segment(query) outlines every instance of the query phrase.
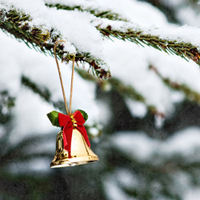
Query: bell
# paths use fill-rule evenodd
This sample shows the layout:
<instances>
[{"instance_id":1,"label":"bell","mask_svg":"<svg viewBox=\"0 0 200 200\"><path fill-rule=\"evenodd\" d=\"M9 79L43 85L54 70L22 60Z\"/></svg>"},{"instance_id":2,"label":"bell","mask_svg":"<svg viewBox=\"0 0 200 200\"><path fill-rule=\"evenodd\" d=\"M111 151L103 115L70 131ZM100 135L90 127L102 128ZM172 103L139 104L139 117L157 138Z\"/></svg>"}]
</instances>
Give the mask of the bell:
<instances>
[{"instance_id":1,"label":"bell","mask_svg":"<svg viewBox=\"0 0 200 200\"><path fill-rule=\"evenodd\" d=\"M99 160L98 156L95 154L94 153L87 144L83 136L82 135L77 129L73 129L71 143L71 154L69 157L69 153L68 151L64 149L63 142L63 131L60 131L57 136L56 143L56 152L55 156L50 165L51 168L53 168L68 167L73 166L87 164L87 163L94 162Z\"/></svg>"}]
</instances>

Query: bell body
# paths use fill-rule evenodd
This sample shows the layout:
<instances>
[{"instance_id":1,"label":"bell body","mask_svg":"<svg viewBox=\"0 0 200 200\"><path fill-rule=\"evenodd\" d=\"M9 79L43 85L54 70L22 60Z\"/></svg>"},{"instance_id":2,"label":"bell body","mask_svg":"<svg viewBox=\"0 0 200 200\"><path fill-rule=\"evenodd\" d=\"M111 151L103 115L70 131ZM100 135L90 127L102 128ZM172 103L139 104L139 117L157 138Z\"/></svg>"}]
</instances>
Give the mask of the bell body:
<instances>
[{"instance_id":1,"label":"bell body","mask_svg":"<svg viewBox=\"0 0 200 200\"><path fill-rule=\"evenodd\" d=\"M56 152L55 156L50 165L51 168L54 168L67 167L79 165L86 164L90 162L94 162L99 160L98 156L95 154L94 153L87 144L84 138L81 133L77 129L73 129L71 143L71 154L70 158L69 155L68 151L64 149L63 142L63 132L61 131L58 133L56 141Z\"/></svg>"}]
</instances>

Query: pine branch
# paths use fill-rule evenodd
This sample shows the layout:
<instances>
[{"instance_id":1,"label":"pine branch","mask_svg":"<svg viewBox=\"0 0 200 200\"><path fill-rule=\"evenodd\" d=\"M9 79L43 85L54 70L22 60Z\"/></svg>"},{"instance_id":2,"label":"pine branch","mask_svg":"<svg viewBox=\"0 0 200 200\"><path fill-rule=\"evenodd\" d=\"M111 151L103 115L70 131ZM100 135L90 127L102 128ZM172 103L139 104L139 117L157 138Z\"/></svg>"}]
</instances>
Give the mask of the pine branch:
<instances>
[{"instance_id":1,"label":"pine branch","mask_svg":"<svg viewBox=\"0 0 200 200\"><path fill-rule=\"evenodd\" d=\"M32 89L33 92L40 95L40 97L41 97L45 100L50 103L51 101L51 96L50 91L46 88L42 87L44 88L38 86L27 77L23 75L22 75L21 79L21 83L25 86Z\"/></svg>"},{"instance_id":2,"label":"pine branch","mask_svg":"<svg viewBox=\"0 0 200 200\"><path fill-rule=\"evenodd\" d=\"M167 53L170 54L179 56L187 60L190 59L197 63L199 66L200 64L200 52L199 52L197 47L192 45L191 43L178 42L174 40L162 39L157 36L146 34L141 30L135 30L130 28L125 31L120 31L116 29L112 28L111 24L105 28L101 28L101 25L100 25L96 27L103 35L110 38L110 37L114 37L124 41L126 40L140 45L143 47L146 45Z\"/></svg>"},{"instance_id":3,"label":"pine branch","mask_svg":"<svg viewBox=\"0 0 200 200\"><path fill-rule=\"evenodd\" d=\"M32 46L35 49L40 51L44 53L48 53L53 56L53 49L54 43L58 40L63 39L61 35L58 31L53 28L50 30L42 26L34 26L30 25L31 23L31 16L24 13L20 11L13 9L7 11L4 9L0 9L0 28L14 36L16 38L26 43L28 47ZM101 60L96 58L87 52L83 53L77 52L75 56L75 62L85 62L89 64L89 65L97 76L102 79L110 77L110 72L102 68L106 64ZM68 62L73 59L74 55L73 55L66 51L64 51L64 47L61 43L57 47L57 54L63 61Z\"/></svg>"},{"instance_id":4,"label":"pine branch","mask_svg":"<svg viewBox=\"0 0 200 200\"><path fill-rule=\"evenodd\" d=\"M0 124L5 124L9 122L11 118L11 109L14 107L15 103L15 98L9 95L8 91L4 90L5 91L0 91Z\"/></svg>"},{"instance_id":5,"label":"pine branch","mask_svg":"<svg viewBox=\"0 0 200 200\"><path fill-rule=\"evenodd\" d=\"M26 200L31 199L45 199L49 193L51 187L52 177L47 175L42 176L38 174L33 176L32 173L10 173L9 169L8 171L1 170L0 179L0 192L3 199L11 200L11 199L15 200L20 199Z\"/></svg>"},{"instance_id":6,"label":"pine branch","mask_svg":"<svg viewBox=\"0 0 200 200\"><path fill-rule=\"evenodd\" d=\"M164 114L157 111L155 106L154 105L150 105L146 102L144 97L132 86L130 85L126 85L121 81L118 79L114 77L111 78L105 81L98 80L98 79L86 72L82 70L77 68L76 70L80 76L86 80L88 80L97 83L103 91L106 91L106 88L111 86L112 89L116 91L121 95L126 98L129 98L135 101L138 101L144 103L147 107L147 108L152 114L157 115L164 116Z\"/></svg>"},{"instance_id":7,"label":"pine branch","mask_svg":"<svg viewBox=\"0 0 200 200\"><path fill-rule=\"evenodd\" d=\"M22 74L21 80L21 84L33 91L34 93L39 95L42 99L51 104L56 108L57 108L62 111L65 112L65 108L63 102L61 101L56 101L58 102L53 101L51 95L50 91L46 87L42 87L42 86L37 84L28 78L27 76L23 75Z\"/></svg>"},{"instance_id":8,"label":"pine branch","mask_svg":"<svg viewBox=\"0 0 200 200\"><path fill-rule=\"evenodd\" d=\"M108 37L112 36L122 40L127 40L133 42L142 46L147 45L157 49L164 52L179 56L187 60L187 59L191 59L199 65L200 65L200 53L197 48L198 47L191 45L193 44L187 43L174 41L172 40L162 39L157 36L152 35L148 34L144 34L142 30L138 31L136 31L133 29L127 29L127 31L123 32L116 29L112 29L112 25L109 25L105 28L101 28L100 25L96 27L104 36ZM89 12L97 17L106 18L110 20L116 20L121 21L128 22L128 20L121 18L117 13L113 13L110 11L104 11L100 12L99 10L90 8L84 8L79 5L73 6L69 6L58 4L46 4L47 6L52 7L56 7L57 9L70 10L76 10L85 11Z\"/></svg>"},{"instance_id":9,"label":"pine branch","mask_svg":"<svg viewBox=\"0 0 200 200\"><path fill-rule=\"evenodd\" d=\"M129 187L124 186L119 183L119 186L129 195L133 197L137 197L139 199L155 199L154 195L158 196L160 194L168 199L182 199L182 190L174 189L174 185L177 185L177 180L173 177L178 173L183 173L187 176L193 181L194 180L195 184L199 186L200 183L198 174L200 169L200 163L198 159L194 160L194 157L188 156L188 157L178 154L164 155L164 153L156 152L149 157L149 159L143 160L137 159L137 155L135 158L134 156L130 157L130 152L126 151L122 151L114 145L110 144L109 152L107 149L108 156L106 156L107 160L107 166L109 171L115 172L117 166L119 168L128 170L132 174L134 174L134 179L140 183L140 180L142 180L142 184L137 184L133 186L129 185ZM154 189L156 182L161 187L158 187L156 193ZM152 162L152 160L156 160L158 162ZM197 154L200 151L196 151Z\"/></svg>"},{"instance_id":10,"label":"pine branch","mask_svg":"<svg viewBox=\"0 0 200 200\"><path fill-rule=\"evenodd\" d=\"M122 17L117 13L115 13L110 10L100 10L96 8L81 6L82 5L77 5L73 6L61 4L50 4L46 3L45 5L49 7L56 7L57 9L68 10L78 10L84 12L88 12L97 17L101 18L105 18L110 20L127 21L126 19Z\"/></svg>"},{"instance_id":11,"label":"pine branch","mask_svg":"<svg viewBox=\"0 0 200 200\"><path fill-rule=\"evenodd\" d=\"M200 94L197 92L191 89L186 85L185 84L181 84L174 82L167 78L164 78L155 67L151 66L149 68L155 72L158 76L164 83L166 85L172 89L178 91L182 92L188 100L189 100L196 103L200 104Z\"/></svg>"},{"instance_id":12,"label":"pine branch","mask_svg":"<svg viewBox=\"0 0 200 200\"><path fill-rule=\"evenodd\" d=\"M61 100L57 101L53 101L52 98L51 94L48 88L42 86L37 84L27 77L28 76L22 75L21 80L21 84L34 92L34 94L36 94L38 95L44 100L50 104L51 104L56 108L63 112L64 113L66 112L65 105L64 107L64 102ZM85 125L85 127L90 138L100 137L98 136L100 136L102 132L101 127L97 126L99 125L97 124L90 125L92 124L88 125ZM98 134L94 136L91 132L91 128L94 129L96 129L98 132ZM90 75L93 79L95 77L91 75ZM0 139L0 143L1 145L1 141ZM27 143L26 140L25 143ZM19 145L22 146L22 144ZM97 77L96 79L98 80Z\"/></svg>"},{"instance_id":13,"label":"pine branch","mask_svg":"<svg viewBox=\"0 0 200 200\"><path fill-rule=\"evenodd\" d=\"M200 64L200 52L199 52L197 47L192 45L193 44L187 43L174 41L172 40L162 39L157 36L152 35L148 34L144 34L142 30L137 31L133 29L127 29L127 31L120 31L116 29L113 29L111 25L109 25L105 28L101 28L100 24L97 28L104 36L108 37L112 36L122 40L127 40L135 43L140 45L144 47L144 45L150 46L164 52L179 56L185 59L190 59L197 63L199 66ZM106 18L112 20L119 20L123 21L128 22L128 20L123 19L118 16L118 14L114 13L110 13L108 12L110 11L105 11L105 13L109 13L109 16L102 14L102 16L98 16L99 11L94 9L94 10L90 8L83 8L79 5L75 6L68 6L57 4L47 4L47 6L53 7L57 7L57 9L72 10L78 9L78 10L82 11L86 11L91 13L98 17Z\"/></svg>"},{"instance_id":14,"label":"pine branch","mask_svg":"<svg viewBox=\"0 0 200 200\"><path fill-rule=\"evenodd\" d=\"M30 24L31 20L30 16L14 9L7 11L4 9L0 9L0 28L8 32L13 35L18 39L24 41L30 48L30 45L36 49L38 49L43 52L53 54L53 48L54 44L58 39L62 39L62 35L58 33L58 31L53 29L49 30L43 26L31 26ZM185 59L191 59L198 64L200 64L200 54L198 51L197 47L189 43L179 42L171 40L162 39L157 36L146 34L141 30L135 30L130 28L125 31L120 31L114 28L110 25L105 28L101 28L101 24L96 27L105 37L115 37L122 40L127 40L143 46L145 45L153 47L161 51L175 55L177 55ZM89 53L82 53L78 52L76 55L76 62L84 62L88 63L93 70L94 74L101 78L105 78L110 77L110 72L101 67L106 64L101 60L94 57ZM68 52L64 51L64 47L61 43L57 48L57 55L63 60L67 62L73 59L74 55L73 55Z\"/></svg>"},{"instance_id":15,"label":"pine branch","mask_svg":"<svg viewBox=\"0 0 200 200\"><path fill-rule=\"evenodd\" d=\"M51 136L47 135L40 137L42 136L37 136L33 135L35 136L28 137L24 139L18 143L13 145L10 145L8 140L5 141L4 138L0 138L0 143L3 139L4 143L5 147L4 147L3 151L0 152L0 164L2 168L5 166L9 165L8 164L13 162L13 160L16 161L20 161L29 160L32 158L42 158L47 157L49 158L51 156L50 153L42 152L44 151L39 152L35 152L33 148L33 152L30 152L31 147L36 147L35 146L36 144L40 142L45 142L49 140L51 140ZM29 149L28 153L27 150L27 149Z\"/></svg>"}]
</instances>

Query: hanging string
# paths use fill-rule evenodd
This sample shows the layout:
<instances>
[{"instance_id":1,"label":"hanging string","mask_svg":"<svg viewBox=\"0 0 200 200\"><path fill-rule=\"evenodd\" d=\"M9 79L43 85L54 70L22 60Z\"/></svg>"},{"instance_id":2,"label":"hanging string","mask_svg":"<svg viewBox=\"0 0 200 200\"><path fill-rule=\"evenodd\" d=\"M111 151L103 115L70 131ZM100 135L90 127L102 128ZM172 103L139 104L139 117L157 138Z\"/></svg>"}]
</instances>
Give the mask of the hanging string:
<instances>
[{"instance_id":1,"label":"hanging string","mask_svg":"<svg viewBox=\"0 0 200 200\"><path fill-rule=\"evenodd\" d=\"M62 79L62 77L59 65L56 54L56 47L59 42L67 42L63 40L59 40L57 41L56 42L53 49L54 50L54 54L56 62L57 67L60 80L62 92L65 106L66 111L68 115L71 115L72 99L73 87L74 71L75 56L74 55L72 66L71 84L70 93L70 106L68 110L68 107L67 102L65 94L64 87Z\"/></svg>"},{"instance_id":2,"label":"hanging string","mask_svg":"<svg viewBox=\"0 0 200 200\"><path fill-rule=\"evenodd\" d=\"M72 99L73 87L74 71L74 65L75 61L75 57L74 55L72 66L72 71L71 78L71 82L70 95L70 103L69 112L71 116Z\"/></svg>"}]
</instances>

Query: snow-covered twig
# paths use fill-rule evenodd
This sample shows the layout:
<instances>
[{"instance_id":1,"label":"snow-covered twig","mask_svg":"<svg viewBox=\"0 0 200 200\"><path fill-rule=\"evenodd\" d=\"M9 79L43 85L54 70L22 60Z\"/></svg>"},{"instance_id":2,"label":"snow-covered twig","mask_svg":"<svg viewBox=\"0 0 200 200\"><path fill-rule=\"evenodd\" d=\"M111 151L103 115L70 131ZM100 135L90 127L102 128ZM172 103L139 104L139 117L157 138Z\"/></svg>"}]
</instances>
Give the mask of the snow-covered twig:
<instances>
[{"instance_id":1,"label":"snow-covered twig","mask_svg":"<svg viewBox=\"0 0 200 200\"><path fill-rule=\"evenodd\" d=\"M189 43L182 41L183 42L179 42L176 40L164 39L160 37L157 35L150 34L146 34L143 30L131 28L128 28L124 30L119 30L115 28L114 28L110 25L107 26L102 28L100 24L97 28L104 36L109 37L114 37L124 41L126 40L140 45L144 47L146 45L167 53L170 54L179 56L185 59L190 59L197 63L199 66L200 64L200 52L198 51L198 47Z\"/></svg>"},{"instance_id":2,"label":"snow-covered twig","mask_svg":"<svg viewBox=\"0 0 200 200\"><path fill-rule=\"evenodd\" d=\"M43 25L40 26L32 25L32 19L30 15L26 14L21 11L14 9L8 10L8 11L4 9L0 9L0 28L16 37L17 39L21 40L26 43L28 47L32 46L35 49L40 51L44 53L49 53L53 56L53 47L55 42L60 39L63 39L63 36L59 32L52 27L48 28ZM84 62L88 63L98 77L102 78L106 78L110 76L109 70L104 70L105 63L100 59L92 55L88 52L79 52L76 47L75 60L77 62ZM61 43L57 48L57 55L64 61L68 62L73 59L75 53L71 53L65 50L65 48Z\"/></svg>"}]
</instances>

